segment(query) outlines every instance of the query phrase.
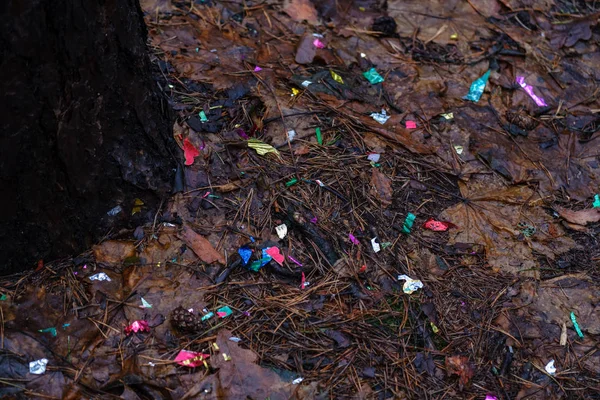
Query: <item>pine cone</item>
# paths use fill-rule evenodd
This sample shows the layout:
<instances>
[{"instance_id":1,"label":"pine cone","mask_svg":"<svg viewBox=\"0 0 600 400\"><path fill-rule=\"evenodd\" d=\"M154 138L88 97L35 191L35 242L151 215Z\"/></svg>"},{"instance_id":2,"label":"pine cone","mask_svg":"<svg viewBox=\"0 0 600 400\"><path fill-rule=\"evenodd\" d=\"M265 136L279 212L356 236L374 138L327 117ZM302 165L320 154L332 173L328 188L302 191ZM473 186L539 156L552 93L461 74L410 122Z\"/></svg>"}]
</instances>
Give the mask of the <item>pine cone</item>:
<instances>
[{"instance_id":1,"label":"pine cone","mask_svg":"<svg viewBox=\"0 0 600 400\"><path fill-rule=\"evenodd\" d=\"M183 332L198 332L201 330L203 322L201 321L201 317L195 315L191 312L180 306L173 310L170 317L172 326L177 329Z\"/></svg>"}]
</instances>

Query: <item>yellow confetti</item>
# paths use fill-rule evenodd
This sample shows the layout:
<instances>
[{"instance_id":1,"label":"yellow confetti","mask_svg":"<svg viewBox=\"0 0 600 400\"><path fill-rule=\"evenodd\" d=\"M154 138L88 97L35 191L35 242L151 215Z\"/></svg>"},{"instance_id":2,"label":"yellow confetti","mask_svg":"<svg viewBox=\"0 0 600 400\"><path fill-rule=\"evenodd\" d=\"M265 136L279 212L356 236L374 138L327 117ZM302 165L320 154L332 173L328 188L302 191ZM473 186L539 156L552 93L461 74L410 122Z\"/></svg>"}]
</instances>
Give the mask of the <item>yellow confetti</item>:
<instances>
[{"instance_id":1,"label":"yellow confetti","mask_svg":"<svg viewBox=\"0 0 600 400\"><path fill-rule=\"evenodd\" d=\"M131 215L135 215L137 213L141 212L142 208L142 207L144 204L144 202L138 198L137 197L134 201L134 208L133 206Z\"/></svg>"},{"instance_id":2,"label":"yellow confetti","mask_svg":"<svg viewBox=\"0 0 600 400\"><path fill-rule=\"evenodd\" d=\"M291 91L292 89L292 95L290 96L297 96L300 92L300 90L296 88L292 88Z\"/></svg>"},{"instance_id":3,"label":"yellow confetti","mask_svg":"<svg viewBox=\"0 0 600 400\"><path fill-rule=\"evenodd\" d=\"M331 75L333 79L337 82L341 84L344 84L342 77L336 73L332 70L330 70Z\"/></svg>"},{"instance_id":4,"label":"yellow confetti","mask_svg":"<svg viewBox=\"0 0 600 400\"><path fill-rule=\"evenodd\" d=\"M450 39L454 40L458 40L458 34L456 33L452 34L451 33Z\"/></svg>"},{"instance_id":5,"label":"yellow confetti","mask_svg":"<svg viewBox=\"0 0 600 400\"><path fill-rule=\"evenodd\" d=\"M225 361L231 361L232 358L228 355L225 353L222 354Z\"/></svg>"},{"instance_id":6,"label":"yellow confetti","mask_svg":"<svg viewBox=\"0 0 600 400\"><path fill-rule=\"evenodd\" d=\"M268 153L274 153L279 156L279 153L277 149L276 149L272 146L261 141L253 138L247 141L249 147L255 150L260 155L265 155Z\"/></svg>"},{"instance_id":7,"label":"yellow confetti","mask_svg":"<svg viewBox=\"0 0 600 400\"><path fill-rule=\"evenodd\" d=\"M433 332L437 334L439 332L439 328L432 322L430 322L430 326L431 326Z\"/></svg>"},{"instance_id":8,"label":"yellow confetti","mask_svg":"<svg viewBox=\"0 0 600 400\"><path fill-rule=\"evenodd\" d=\"M220 350L218 345L216 344L218 343L213 343L213 349L214 347L215 351L219 351Z\"/></svg>"},{"instance_id":9,"label":"yellow confetti","mask_svg":"<svg viewBox=\"0 0 600 400\"><path fill-rule=\"evenodd\" d=\"M448 113L444 114L441 114L441 116L445 118L447 120L452 120L454 117L453 113Z\"/></svg>"}]
</instances>

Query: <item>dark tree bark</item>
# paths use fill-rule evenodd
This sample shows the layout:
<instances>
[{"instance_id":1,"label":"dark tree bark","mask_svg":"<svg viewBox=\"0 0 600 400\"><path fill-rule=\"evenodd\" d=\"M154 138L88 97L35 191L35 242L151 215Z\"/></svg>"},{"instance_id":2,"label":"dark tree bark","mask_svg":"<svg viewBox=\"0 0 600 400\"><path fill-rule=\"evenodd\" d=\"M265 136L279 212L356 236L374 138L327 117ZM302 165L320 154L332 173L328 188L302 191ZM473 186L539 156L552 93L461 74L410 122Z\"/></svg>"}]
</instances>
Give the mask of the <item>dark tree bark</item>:
<instances>
[{"instance_id":1,"label":"dark tree bark","mask_svg":"<svg viewBox=\"0 0 600 400\"><path fill-rule=\"evenodd\" d=\"M152 76L146 44L146 30L138 0L3 0L0 5L0 92L2 96L0 127L0 182L2 189L2 206L0 210L0 273L26 269L42 258L49 259L71 255L83 250L112 226L117 226L130 215L134 199L139 197L150 207L169 191L175 164L176 148L172 139L168 106ZM113 218L107 212L120 203L124 211Z\"/></svg>"}]
</instances>

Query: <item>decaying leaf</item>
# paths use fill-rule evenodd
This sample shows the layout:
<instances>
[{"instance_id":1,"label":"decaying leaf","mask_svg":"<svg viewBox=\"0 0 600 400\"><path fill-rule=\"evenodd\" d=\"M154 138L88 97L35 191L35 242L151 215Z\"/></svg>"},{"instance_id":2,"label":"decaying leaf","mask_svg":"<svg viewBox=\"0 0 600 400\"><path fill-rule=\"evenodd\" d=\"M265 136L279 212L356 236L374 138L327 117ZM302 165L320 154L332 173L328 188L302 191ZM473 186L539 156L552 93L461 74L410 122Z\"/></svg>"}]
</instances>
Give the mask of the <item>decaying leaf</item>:
<instances>
[{"instance_id":1,"label":"decaying leaf","mask_svg":"<svg viewBox=\"0 0 600 400\"><path fill-rule=\"evenodd\" d=\"M459 384L461 388L469 385L471 379L474 375L474 366L469 360L468 356L451 356L446 358L445 364L447 369L447 372L452 375L459 375Z\"/></svg>"},{"instance_id":2,"label":"decaying leaf","mask_svg":"<svg viewBox=\"0 0 600 400\"><path fill-rule=\"evenodd\" d=\"M384 207L389 206L392 202L392 194L391 179L374 167L372 170L371 185L371 195L379 199Z\"/></svg>"},{"instance_id":3,"label":"decaying leaf","mask_svg":"<svg viewBox=\"0 0 600 400\"><path fill-rule=\"evenodd\" d=\"M301 22L305 20L312 24L318 24L318 16L317 12L315 8L310 0L285 0L283 9L292 19L296 21Z\"/></svg>"},{"instance_id":4,"label":"decaying leaf","mask_svg":"<svg viewBox=\"0 0 600 400\"><path fill-rule=\"evenodd\" d=\"M209 263L218 262L225 265L225 260L223 255L215 250L211 243L204 237L196 232L185 224L179 236L179 238L183 240L203 262Z\"/></svg>"},{"instance_id":5,"label":"decaying leaf","mask_svg":"<svg viewBox=\"0 0 600 400\"><path fill-rule=\"evenodd\" d=\"M600 222L600 209L596 208L580 210L581 211L574 211L566 209L558 206L554 208L559 214L563 218L570 223L584 226L589 223Z\"/></svg>"},{"instance_id":6,"label":"decaying leaf","mask_svg":"<svg viewBox=\"0 0 600 400\"><path fill-rule=\"evenodd\" d=\"M129 241L125 241L109 240L93 247L93 251L97 262L100 263L114 265L122 263L127 258L135 256L136 252L134 243Z\"/></svg>"}]
</instances>

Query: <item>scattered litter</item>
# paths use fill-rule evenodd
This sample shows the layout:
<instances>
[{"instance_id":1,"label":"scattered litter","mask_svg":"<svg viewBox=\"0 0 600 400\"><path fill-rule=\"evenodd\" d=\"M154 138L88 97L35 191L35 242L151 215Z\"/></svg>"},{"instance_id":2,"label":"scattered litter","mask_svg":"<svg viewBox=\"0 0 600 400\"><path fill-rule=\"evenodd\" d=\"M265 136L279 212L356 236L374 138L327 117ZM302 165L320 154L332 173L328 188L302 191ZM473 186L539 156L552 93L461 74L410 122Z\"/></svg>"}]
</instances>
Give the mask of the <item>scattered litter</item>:
<instances>
[{"instance_id":1,"label":"scattered litter","mask_svg":"<svg viewBox=\"0 0 600 400\"><path fill-rule=\"evenodd\" d=\"M525 83L525 78L522 76L517 76L516 78L516 82L523 88L534 101L538 106L543 107L547 106L547 105L543 98L537 96L534 92L534 90L532 86Z\"/></svg>"},{"instance_id":2,"label":"scattered litter","mask_svg":"<svg viewBox=\"0 0 600 400\"><path fill-rule=\"evenodd\" d=\"M381 248L382 250L387 248L388 247L389 247L393 244L390 242L384 242L382 243L381 244Z\"/></svg>"},{"instance_id":3,"label":"scattered litter","mask_svg":"<svg viewBox=\"0 0 600 400\"><path fill-rule=\"evenodd\" d=\"M1 296L0 294L0 301L5 301L7 300L7 296L6 294L2 294Z\"/></svg>"},{"instance_id":4,"label":"scattered litter","mask_svg":"<svg viewBox=\"0 0 600 400\"><path fill-rule=\"evenodd\" d=\"M407 121L406 122L406 128L409 129L416 129L417 127L416 122L414 121L409 120Z\"/></svg>"},{"instance_id":5,"label":"scattered litter","mask_svg":"<svg viewBox=\"0 0 600 400\"><path fill-rule=\"evenodd\" d=\"M152 367L155 367L156 365L156 364L152 362L148 362L148 365Z\"/></svg>"},{"instance_id":6,"label":"scattered litter","mask_svg":"<svg viewBox=\"0 0 600 400\"><path fill-rule=\"evenodd\" d=\"M297 134L295 130L290 130L287 132L288 138L288 140L291 142L295 138Z\"/></svg>"},{"instance_id":7,"label":"scattered litter","mask_svg":"<svg viewBox=\"0 0 600 400\"><path fill-rule=\"evenodd\" d=\"M562 325L561 333L559 343L561 346L565 346L567 343L567 328L566 323L563 322Z\"/></svg>"},{"instance_id":8,"label":"scattered litter","mask_svg":"<svg viewBox=\"0 0 600 400\"><path fill-rule=\"evenodd\" d=\"M584 335L580 328L575 315L574 312L571 312L570 315L571 320L573 324L575 330L580 338L584 338Z\"/></svg>"},{"instance_id":9,"label":"scattered litter","mask_svg":"<svg viewBox=\"0 0 600 400\"><path fill-rule=\"evenodd\" d=\"M423 284L420 280L416 280L411 278L406 275L399 275L397 280L405 280L403 287L403 291L407 294L411 294L417 290L423 288Z\"/></svg>"},{"instance_id":10,"label":"scattered litter","mask_svg":"<svg viewBox=\"0 0 600 400\"><path fill-rule=\"evenodd\" d=\"M206 354L181 350L177 355L174 361L176 361L178 365L189 367L196 367L204 365L207 365L205 360L211 356L208 354Z\"/></svg>"},{"instance_id":11,"label":"scattered litter","mask_svg":"<svg viewBox=\"0 0 600 400\"><path fill-rule=\"evenodd\" d=\"M137 198L134 201L134 206L133 206L131 215L134 215L141 212L142 208L142 207L144 204L144 203L141 199Z\"/></svg>"},{"instance_id":12,"label":"scattered litter","mask_svg":"<svg viewBox=\"0 0 600 400\"><path fill-rule=\"evenodd\" d=\"M600 208L600 196L599 194L595 194L593 204L593 208Z\"/></svg>"},{"instance_id":13,"label":"scattered litter","mask_svg":"<svg viewBox=\"0 0 600 400\"><path fill-rule=\"evenodd\" d=\"M300 288L303 289L305 288L306 284L305 274L303 271L301 274L301 283Z\"/></svg>"},{"instance_id":14,"label":"scattered litter","mask_svg":"<svg viewBox=\"0 0 600 400\"><path fill-rule=\"evenodd\" d=\"M321 130L318 126L315 130L316 134L317 143L322 146L323 142Z\"/></svg>"},{"instance_id":15,"label":"scattered litter","mask_svg":"<svg viewBox=\"0 0 600 400\"><path fill-rule=\"evenodd\" d=\"M402 229L402 233L409 234L410 234L416 217L414 214L410 213L409 212L403 224Z\"/></svg>"},{"instance_id":16,"label":"scattered litter","mask_svg":"<svg viewBox=\"0 0 600 400\"><path fill-rule=\"evenodd\" d=\"M383 108L381 113L371 113L370 115L374 120L383 125L390 117Z\"/></svg>"},{"instance_id":17,"label":"scattered litter","mask_svg":"<svg viewBox=\"0 0 600 400\"><path fill-rule=\"evenodd\" d=\"M302 82L301 85L306 88L310 85L312 84L312 82L307 80L306 80Z\"/></svg>"},{"instance_id":18,"label":"scattered litter","mask_svg":"<svg viewBox=\"0 0 600 400\"><path fill-rule=\"evenodd\" d=\"M299 182L298 178L295 178L295 177L291 179L287 182L285 184L286 187L290 187L294 185Z\"/></svg>"},{"instance_id":19,"label":"scattered litter","mask_svg":"<svg viewBox=\"0 0 600 400\"><path fill-rule=\"evenodd\" d=\"M303 264L299 262L299 261L292 257L292 256L289 255L287 256L289 260L290 260L294 263L301 267L303 266Z\"/></svg>"},{"instance_id":20,"label":"scattered litter","mask_svg":"<svg viewBox=\"0 0 600 400\"><path fill-rule=\"evenodd\" d=\"M273 153L277 155L279 155L279 151L272 146L261 141L257 139L252 138L247 141L248 147L249 147L255 150L260 155L265 155L272 152Z\"/></svg>"},{"instance_id":21,"label":"scattered litter","mask_svg":"<svg viewBox=\"0 0 600 400\"><path fill-rule=\"evenodd\" d=\"M41 359L29 362L29 372L32 374L40 375L45 373L47 364L48 364L48 359L42 358L44 359Z\"/></svg>"},{"instance_id":22,"label":"scattered litter","mask_svg":"<svg viewBox=\"0 0 600 400\"><path fill-rule=\"evenodd\" d=\"M381 154L377 153L370 153L367 157L369 161L376 163L380 160Z\"/></svg>"},{"instance_id":23,"label":"scattered litter","mask_svg":"<svg viewBox=\"0 0 600 400\"><path fill-rule=\"evenodd\" d=\"M475 102L478 102L482 95L491 72L489 69L483 76L477 79L471 84L469 92L463 99L468 100Z\"/></svg>"},{"instance_id":24,"label":"scattered litter","mask_svg":"<svg viewBox=\"0 0 600 400\"><path fill-rule=\"evenodd\" d=\"M122 207L119 205L116 206L107 212L107 215L111 216L115 216L121 212L122 212Z\"/></svg>"},{"instance_id":25,"label":"scattered litter","mask_svg":"<svg viewBox=\"0 0 600 400\"><path fill-rule=\"evenodd\" d=\"M209 121L204 111L202 109L199 113L199 116L202 123L208 122Z\"/></svg>"},{"instance_id":26,"label":"scattered litter","mask_svg":"<svg viewBox=\"0 0 600 400\"><path fill-rule=\"evenodd\" d=\"M348 238L349 236L350 241L355 245L360 245L360 243L352 233L349 233Z\"/></svg>"},{"instance_id":27,"label":"scattered litter","mask_svg":"<svg viewBox=\"0 0 600 400\"><path fill-rule=\"evenodd\" d=\"M292 88L291 90L292 92L291 96L293 97L298 95L299 93L300 95L300 90L296 88Z\"/></svg>"},{"instance_id":28,"label":"scattered litter","mask_svg":"<svg viewBox=\"0 0 600 400\"><path fill-rule=\"evenodd\" d=\"M371 239L371 241L372 247L374 252L377 253L380 251L381 251L381 247L379 243L377 243L377 237Z\"/></svg>"},{"instance_id":29,"label":"scattered litter","mask_svg":"<svg viewBox=\"0 0 600 400\"><path fill-rule=\"evenodd\" d=\"M302 378L297 378L293 380L292 383L292 384L296 385L300 383L305 379Z\"/></svg>"},{"instance_id":30,"label":"scattered litter","mask_svg":"<svg viewBox=\"0 0 600 400\"><path fill-rule=\"evenodd\" d=\"M321 39L317 38L315 40L314 38L313 45L317 48L322 49L326 47L324 43L319 40Z\"/></svg>"},{"instance_id":31,"label":"scattered litter","mask_svg":"<svg viewBox=\"0 0 600 400\"><path fill-rule=\"evenodd\" d=\"M453 113L444 113L446 114L442 114L440 115L446 119L446 120L450 120L454 119L454 117Z\"/></svg>"},{"instance_id":32,"label":"scattered litter","mask_svg":"<svg viewBox=\"0 0 600 400\"><path fill-rule=\"evenodd\" d=\"M249 137L245 131L243 129L239 128L235 130L239 136L245 140L248 140L249 138Z\"/></svg>"},{"instance_id":33,"label":"scattered litter","mask_svg":"<svg viewBox=\"0 0 600 400\"><path fill-rule=\"evenodd\" d=\"M318 220L318 219L317 217L313 217L310 221L311 223L316 224L317 224Z\"/></svg>"},{"instance_id":34,"label":"scattered litter","mask_svg":"<svg viewBox=\"0 0 600 400\"><path fill-rule=\"evenodd\" d=\"M111 279L106 273L102 272L100 272L89 277L90 280L93 281L97 280L98 281L111 281Z\"/></svg>"},{"instance_id":35,"label":"scattered litter","mask_svg":"<svg viewBox=\"0 0 600 400\"><path fill-rule=\"evenodd\" d=\"M275 246L266 249L266 253L274 260L280 265L283 266L283 263L285 259L283 255L281 253L279 248Z\"/></svg>"},{"instance_id":36,"label":"scattered litter","mask_svg":"<svg viewBox=\"0 0 600 400\"><path fill-rule=\"evenodd\" d=\"M452 34L450 36L451 41L452 40L458 40L458 34L456 33Z\"/></svg>"},{"instance_id":37,"label":"scattered litter","mask_svg":"<svg viewBox=\"0 0 600 400\"><path fill-rule=\"evenodd\" d=\"M377 84L383 82L384 82L384 78L377 72L375 68L372 68L362 74L371 84Z\"/></svg>"},{"instance_id":38,"label":"scattered litter","mask_svg":"<svg viewBox=\"0 0 600 400\"><path fill-rule=\"evenodd\" d=\"M258 72L262 70L262 68L258 66L255 66L254 71L254 72Z\"/></svg>"},{"instance_id":39,"label":"scattered litter","mask_svg":"<svg viewBox=\"0 0 600 400\"><path fill-rule=\"evenodd\" d=\"M216 313L220 318L224 318L232 314L232 311L230 307L229 306L225 306L220 308L219 308Z\"/></svg>"},{"instance_id":40,"label":"scattered litter","mask_svg":"<svg viewBox=\"0 0 600 400\"><path fill-rule=\"evenodd\" d=\"M485 400L497 400L499 399L495 396L490 394L487 394L485 398Z\"/></svg>"},{"instance_id":41,"label":"scattered litter","mask_svg":"<svg viewBox=\"0 0 600 400\"><path fill-rule=\"evenodd\" d=\"M363 264L359 270L359 273L363 273L366 272L367 267L366 264Z\"/></svg>"},{"instance_id":42,"label":"scattered litter","mask_svg":"<svg viewBox=\"0 0 600 400\"><path fill-rule=\"evenodd\" d=\"M313 33L312 36L318 38L324 38L324 35L317 33Z\"/></svg>"},{"instance_id":43,"label":"scattered litter","mask_svg":"<svg viewBox=\"0 0 600 400\"><path fill-rule=\"evenodd\" d=\"M150 328L147 321L143 320L137 320L135 321L125 328L125 331L126 335L130 335L133 332L137 333L138 332L149 332Z\"/></svg>"},{"instance_id":44,"label":"scattered litter","mask_svg":"<svg viewBox=\"0 0 600 400\"><path fill-rule=\"evenodd\" d=\"M209 312L207 313L201 317L201 321L205 321L213 317L214 315L214 313L213 312Z\"/></svg>"},{"instance_id":45,"label":"scattered litter","mask_svg":"<svg viewBox=\"0 0 600 400\"><path fill-rule=\"evenodd\" d=\"M38 332L45 333L49 333L54 337L58 336L57 335L57 329L54 327L48 327L50 328L45 328L38 330Z\"/></svg>"},{"instance_id":46,"label":"scattered litter","mask_svg":"<svg viewBox=\"0 0 600 400\"><path fill-rule=\"evenodd\" d=\"M229 337L229 339L228 340L233 342L238 343L242 341L242 339L238 337Z\"/></svg>"},{"instance_id":47,"label":"scattered litter","mask_svg":"<svg viewBox=\"0 0 600 400\"><path fill-rule=\"evenodd\" d=\"M439 333L439 328L432 322L430 322L430 325L432 329L433 333L435 333L435 334Z\"/></svg>"},{"instance_id":48,"label":"scattered litter","mask_svg":"<svg viewBox=\"0 0 600 400\"><path fill-rule=\"evenodd\" d=\"M446 221L438 221L432 218L429 218L423 225L424 228L430 230L440 232L444 232L451 228L456 228L456 225Z\"/></svg>"},{"instance_id":49,"label":"scattered litter","mask_svg":"<svg viewBox=\"0 0 600 400\"><path fill-rule=\"evenodd\" d=\"M337 82L341 84L344 84L344 82L341 76L336 73L332 70L330 70L331 75L333 79Z\"/></svg>"},{"instance_id":50,"label":"scattered litter","mask_svg":"<svg viewBox=\"0 0 600 400\"><path fill-rule=\"evenodd\" d=\"M284 239L286 236L288 232L288 229L286 224L282 224L275 227L275 229L277 234L280 239Z\"/></svg>"},{"instance_id":51,"label":"scattered litter","mask_svg":"<svg viewBox=\"0 0 600 400\"><path fill-rule=\"evenodd\" d=\"M231 356L227 355L226 353L222 353L222 354L224 361L230 361L232 360Z\"/></svg>"},{"instance_id":52,"label":"scattered litter","mask_svg":"<svg viewBox=\"0 0 600 400\"><path fill-rule=\"evenodd\" d=\"M200 154L199 150L190 142L188 138L185 138L183 143L184 147L185 166L191 166L194 162L195 157L199 156Z\"/></svg>"},{"instance_id":53,"label":"scattered litter","mask_svg":"<svg viewBox=\"0 0 600 400\"><path fill-rule=\"evenodd\" d=\"M458 155L461 155L463 153L464 149L464 147L459 145L455 145L454 147L455 151Z\"/></svg>"},{"instance_id":54,"label":"scattered litter","mask_svg":"<svg viewBox=\"0 0 600 400\"><path fill-rule=\"evenodd\" d=\"M556 369L554 365L555 361L553 358L551 361L546 364L545 369L548 374L553 375L556 373Z\"/></svg>"},{"instance_id":55,"label":"scattered litter","mask_svg":"<svg viewBox=\"0 0 600 400\"><path fill-rule=\"evenodd\" d=\"M248 268L253 271L257 272L265 265L269 263L272 259L272 257L267 253L267 249L262 249L262 256L260 260L255 260Z\"/></svg>"},{"instance_id":56,"label":"scattered litter","mask_svg":"<svg viewBox=\"0 0 600 400\"><path fill-rule=\"evenodd\" d=\"M144 308L152 308L152 305L149 303L142 297L141 299L142 305L139 307Z\"/></svg>"}]
</instances>

